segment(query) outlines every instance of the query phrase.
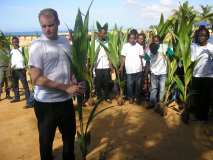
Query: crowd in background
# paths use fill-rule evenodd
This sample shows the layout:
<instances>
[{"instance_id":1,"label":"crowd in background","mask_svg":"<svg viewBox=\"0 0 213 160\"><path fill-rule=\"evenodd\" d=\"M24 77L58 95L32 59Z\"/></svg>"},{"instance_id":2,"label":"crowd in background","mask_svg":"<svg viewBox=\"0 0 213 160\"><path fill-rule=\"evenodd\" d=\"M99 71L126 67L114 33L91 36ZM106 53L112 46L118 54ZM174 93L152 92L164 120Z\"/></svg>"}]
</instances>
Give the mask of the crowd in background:
<instances>
[{"instance_id":1,"label":"crowd in background","mask_svg":"<svg viewBox=\"0 0 213 160\"><path fill-rule=\"evenodd\" d=\"M123 45L121 52L121 63L119 71L120 74L125 83L124 92L125 97L129 102L130 104L135 103L140 104L146 102L146 109L155 108L156 110L156 105L163 101L165 90L165 84L167 76L167 62L165 56L170 59L175 55L171 46L163 42L160 36L152 34L147 37L147 33L141 32L140 34L135 28L129 31L127 38L127 42ZM194 32L194 40L191 49L191 60L194 61L199 58L201 59L196 66L193 73L192 91L197 93L192 96L194 106L192 107L198 119L203 120L207 120L209 111L211 105L212 89L212 79L213 75L212 60L213 49L210 36L209 30L202 26ZM31 106L30 102L31 96L26 74L27 68L26 56L24 52L24 48L19 46L19 41L18 37L12 37L12 44L13 47L9 53L10 61L0 60L0 100L2 100L3 86L5 89L6 99L11 99L11 103L20 102L19 83L19 79L21 82L23 87L26 100L26 107ZM97 39L95 42L96 50L99 46L99 50L94 67L94 83L96 96L99 98L101 97L108 102L111 103L115 90L115 85L112 80L111 76L114 70L109 58L104 48L100 44L101 40L106 46L108 45L107 36L107 30L104 28L100 28L97 34ZM72 34L68 38L72 46ZM11 97L11 89L13 89L14 97Z\"/></svg>"},{"instance_id":2,"label":"crowd in background","mask_svg":"<svg viewBox=\"0 0 213 160\"><path fill-rule=\"evenodd\" d=\"M30 107L30 102L29 104L30 98L30 91L28 83L26 74L27 68L27 63L23 47L20 47L19 42L19 38L14 36L13 38L12 36L12 46L13 46L10 52L6 52L3 54L8 54L7 56L9 60L1 59L0 60L0 100L2 100L3 87L5 87L6 99L11 99L11 103L19 102L20 101L19 80L21 81L23 87L26 100L26 106L24 107ZM14 97L11 96L11 89L13 89L14 95Z\"/></svg>"}]
</instances>

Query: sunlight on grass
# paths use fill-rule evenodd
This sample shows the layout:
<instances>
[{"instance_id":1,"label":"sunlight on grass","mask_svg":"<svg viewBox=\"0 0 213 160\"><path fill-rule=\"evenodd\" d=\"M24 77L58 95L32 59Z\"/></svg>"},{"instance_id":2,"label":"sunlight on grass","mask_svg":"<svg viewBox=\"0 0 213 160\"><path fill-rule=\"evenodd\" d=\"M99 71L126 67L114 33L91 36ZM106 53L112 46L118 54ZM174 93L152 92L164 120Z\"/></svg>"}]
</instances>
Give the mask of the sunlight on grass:
<instances>
[{"instance_id":1,"label":"sunlight on grass","mask_svg":"<svg viewBox=\"0 0 213 160\"><path fill-rule=\"evenodd\" d=\"M203 160L212 160L213 156L213 149L210 150L202 154L200 159Z\"/></svg>"},{"instance_id":2,"label":"sunlight on grass","mask_svg":"<svg viewBox=\"0 0 213 160\"><path fill-rule=\"evenodd\" d=\"M182 121L181 122L180 114L179 114L175 111L171 109L167 109L166 114L166 116L164 118L165 122L168 127L168 128L172 129L176 128L181 125Z\"/></svg>"},{"instance_id":3,"label":"sunlight on grass","mask_svg":"<svg viewBox=\"0 0 213 160\"><path fill-rule=\"evenodd\" d=\"M154 147L158 145L162 139L163 137L161 133L157 133L159 134L152 135L152 137L148 138L149 139L144 142L144 147L145 149L149 149Z\"/></svg>"}]
</instances>

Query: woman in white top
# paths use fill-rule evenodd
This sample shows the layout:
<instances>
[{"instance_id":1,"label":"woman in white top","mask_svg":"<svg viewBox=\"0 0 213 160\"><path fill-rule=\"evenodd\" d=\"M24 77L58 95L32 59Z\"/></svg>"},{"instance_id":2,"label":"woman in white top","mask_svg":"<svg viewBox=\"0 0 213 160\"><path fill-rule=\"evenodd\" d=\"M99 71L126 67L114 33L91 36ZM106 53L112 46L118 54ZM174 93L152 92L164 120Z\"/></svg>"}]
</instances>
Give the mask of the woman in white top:
<instances>
[{"instance_id":1,"label":"woman in white top","mask_svg":"<svg viewBox=\"0 0 213 160\"><path fill-rule=\"evenodd\" d=\"M201 27L196 31L197 35L196 39L197 39L196 43L193 43L191 47L191 60L193 61L197 61L193 71L192 88L193 97L192 101L192 105L195 110L195 115L198 120L206 121L208 120L208 116L209 108L212 103L211 102L213 98L213 45L208 42L209 36L209 31L205 27Z\"/></svg>"}]
</instances>

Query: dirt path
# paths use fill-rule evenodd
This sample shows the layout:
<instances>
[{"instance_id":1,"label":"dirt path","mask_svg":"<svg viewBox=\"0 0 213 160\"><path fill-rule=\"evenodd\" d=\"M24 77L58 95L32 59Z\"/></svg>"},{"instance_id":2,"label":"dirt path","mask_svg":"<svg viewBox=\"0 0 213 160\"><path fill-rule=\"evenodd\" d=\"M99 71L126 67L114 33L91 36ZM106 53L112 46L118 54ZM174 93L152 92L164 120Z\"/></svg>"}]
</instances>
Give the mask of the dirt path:
<instances>
[{"instance_id":1,"label":"dirt path","mask_svg":"<svg viewBox=\"0 0 213 160\"><path fill-rule=\"evenodd\" d=\"M168 116L164 118L150 110L147 110L140 106L126 104L121 107L115 107L105 112L96 119L92 128L92 143L90 147L90 152L88 156L88 160L98 160L101 155L105 157L108 160L213 160L213 123L205 124L194 122L187 126L181 123L176 113L171 112ZM7 100L0 101L0 160L39 160L39 158L37 124L34 114L33 109L23 109L24 101L12 104ZM54 153L57 160L61 160L61 137L57 130L54 143ZM110 104L103 102L101 108ZM91 109L88 106L86 110Z\"/></svg>"}]
</instances>

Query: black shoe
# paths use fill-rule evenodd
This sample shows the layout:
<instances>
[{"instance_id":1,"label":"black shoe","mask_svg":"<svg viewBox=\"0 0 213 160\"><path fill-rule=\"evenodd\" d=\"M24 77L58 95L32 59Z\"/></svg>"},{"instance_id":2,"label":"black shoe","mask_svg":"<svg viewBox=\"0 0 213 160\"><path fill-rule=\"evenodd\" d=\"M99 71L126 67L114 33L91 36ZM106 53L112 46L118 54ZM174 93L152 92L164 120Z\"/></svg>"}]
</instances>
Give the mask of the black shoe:
<instances>
[{"instance_id":1,"label":"black shoe","mask_svg":"<svg viewBox=\"0 0 213 160\"><path fill-rule=\"evenodd\" d=\"M185 111L183 111L182 115L181 113L181 118L184 123L187 124L189 123L189 113Z\"/></svg>"},{"instance_id":2,"label":"black shoe","mask_svg":"<svg viewBox=\"0 0 213 160\"><path fill-rule=\"evenodd\" d=\"M23 108L25 109L32 108L34 107L31 105L26 104Z\"/></svg>"},{"instance_id":3,"label":"black shoe","mask_svg":"<svg viewBox=\"0 0 213 160\"><path fill-rule=\"evenodd\" d=\"M20 101L20 99L13 99L13 100L9 102L11 103L15 103Z\"/></svg>"},{"instance_id":4,"label":"black shoe","mask_svg":"<svg viewBox=\"0 0 213 160\"><path fill-rule=\"evenodd\" d=\"M154 112L155 112L160 114L161 112L161 107L159 103L157 103L154 107Z\"/></svg>"},{"instance_id":5,"label":"black shoe","mask_svg":"<svg viewBox=\"0 0 213 160\"><path fill-rule=\"evenodd\" d=\"M112 100L110 99L106 99L105 101L111 104L112 102Z\"/></svg>"},{"instance_id":6,"label":"black shoe","mask_svg":"<svg viewBox=\"0 0 213 160\"><path fill-rule=\"evenodd\" d=\"M129 104L133 104L134 103L134 99L132 98L129 99Z\"/></svg>"},{"instance_id":7,"label":"black shoe","mask_svg":"<svg viewBox=\"0 0 213 160\"><path fill-rule=\"evenodd\" d=\"M6 95L6 99L13 99L10 95Z\"/></svg>"},{"instance_id":8,"label":"black shoe","mask_svg":"<svg viewBox=\"0 0 213 160\"><path fill-rule=\"evenodd\" d=\"M155 107L156 106L152 104L148 104L144 107L147 109L151 109Z\"/></svg>"},{"instance_id":9,"label":"black shoe","mask_svg":"<svg viewBox=\"0 0 213 160\"><path fill-rule=\"evenodd\" d=\"M165 105L162 103L157 103L154 108L154 110L155 112L161 114L159 115L164 116L164 111Z\"/></svg>"}]
</instances>

